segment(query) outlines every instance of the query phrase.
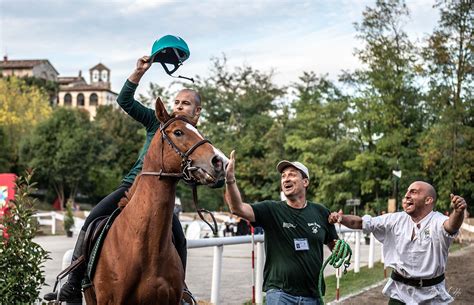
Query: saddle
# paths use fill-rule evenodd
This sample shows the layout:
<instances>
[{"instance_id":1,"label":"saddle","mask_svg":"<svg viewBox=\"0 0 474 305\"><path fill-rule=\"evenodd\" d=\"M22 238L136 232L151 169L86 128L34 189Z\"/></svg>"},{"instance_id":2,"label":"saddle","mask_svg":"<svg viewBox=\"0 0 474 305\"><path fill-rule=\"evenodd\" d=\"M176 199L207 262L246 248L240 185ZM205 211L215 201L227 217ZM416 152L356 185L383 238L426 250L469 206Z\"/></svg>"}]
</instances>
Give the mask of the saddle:
<instances>
[{"instance_id":1,"label":"saddle","mask_svg":"<svg viewBox=\"0 0 474 305\"><path fill-rule=\"evenodd\" d=\"M57 275L53 290L55 292L57 291L58 283L70 273L84 263L88 263L87 273L82 283L83 289L84 289L92 285L90 279L95 269L96 263L100 249L107 233L112 223L121 210L117 209L109 216L102 216L92 221L87 230L84 239L82 251L83 255L82 255L74 261L67 268L63 270ZM89 267L93 263L93 268Z\"/></svg>"}]
</instances>

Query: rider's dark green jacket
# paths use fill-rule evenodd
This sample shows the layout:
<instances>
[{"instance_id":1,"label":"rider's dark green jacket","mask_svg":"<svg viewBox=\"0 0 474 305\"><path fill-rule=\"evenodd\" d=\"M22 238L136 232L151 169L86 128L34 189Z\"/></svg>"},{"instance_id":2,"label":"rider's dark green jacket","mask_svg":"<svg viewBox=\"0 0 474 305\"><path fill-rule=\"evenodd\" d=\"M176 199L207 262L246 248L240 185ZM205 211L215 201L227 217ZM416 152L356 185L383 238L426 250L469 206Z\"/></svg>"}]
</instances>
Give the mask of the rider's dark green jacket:
<instances>
[{"instance_id":1,"label":"rider's dark green jacket","mask_svg":"<svg viewBox=\"0 0 474 305\"><path fill-rule=\"evenodd\" d=\"M138 84L135 84L127 80L120 92L117 101L121 108L134 119L142 124L146 129L146 140L143 147L139 153L139 157L127 175L123 178L122 182L133 184L134 181L138 173L142 170L143 160L152 139L159 127L160 123L156 117L154 110L146 107L133 98Z\"/></svg>"}]
</instances>

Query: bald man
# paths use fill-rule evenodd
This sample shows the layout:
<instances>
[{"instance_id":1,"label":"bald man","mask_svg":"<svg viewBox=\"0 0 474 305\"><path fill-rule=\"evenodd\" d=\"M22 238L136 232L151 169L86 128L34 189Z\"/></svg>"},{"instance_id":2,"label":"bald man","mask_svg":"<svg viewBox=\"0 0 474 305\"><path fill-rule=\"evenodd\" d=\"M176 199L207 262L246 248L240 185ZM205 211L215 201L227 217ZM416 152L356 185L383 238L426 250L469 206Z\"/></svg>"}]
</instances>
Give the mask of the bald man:
<instances>
[{"instance_id":1,"label":"bald man","mask_svg":"<svg viewBox=\"0 0 474 305\"><path fill-rule=\"evenodd\" d=\"M449 248L463 222L464 212L467 207L467 203L462 197L451 194L451 203L454 210L449 217L433 210L438 196L433 186L423 181L415 181L409 186L402 203L404 211L386 214L377 217L365 216L344 215L337 213L331 213L328 219L330 223L340 223L352 229L362 229L364 233L373 233L375 238L383 244L385 265L393 269L391 276L383 290L383 294L390 298L389 304L445 304L454 301L445 288L444 274Z\"/></svg>"}]
</instances>

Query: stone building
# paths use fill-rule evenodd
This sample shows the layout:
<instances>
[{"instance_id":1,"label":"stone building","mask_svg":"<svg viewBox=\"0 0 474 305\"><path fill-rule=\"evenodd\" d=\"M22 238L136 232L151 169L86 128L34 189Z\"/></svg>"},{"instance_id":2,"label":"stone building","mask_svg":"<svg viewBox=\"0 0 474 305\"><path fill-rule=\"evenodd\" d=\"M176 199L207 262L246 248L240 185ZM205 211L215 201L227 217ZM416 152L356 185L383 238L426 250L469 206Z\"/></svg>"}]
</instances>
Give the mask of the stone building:
<instances>
[{"instance_id":1,"label":"stone building","mask_svg":"<svg viewBox=\"0 0 474 305\"><path fill-rule=\"evenodd\" d=\"M56 82L58 78L59 73L58 72L47 59L21 60L9 60L7 56L4 56L3 61L0 61L0 76L5 77L11 76L24 77L35 77L41 79L52 81Z\"/></svg>"},{"instance_id":2,"label":"stone building","mask_svg":"<svg viewBox=\"0 0 474 305\"><path fill-rule=\"evenodd\" d=\"M90 83L88 84L82 75L80 70L78 76L58 77L59 88L58 101L58 106L74 107L86 109L90 114L92 120L96 114L96 108L101 105L114 105L118 94L111 90L110 75L110 69L101 63L100 63L89 69Z\"/></svg>"}]
</instances>

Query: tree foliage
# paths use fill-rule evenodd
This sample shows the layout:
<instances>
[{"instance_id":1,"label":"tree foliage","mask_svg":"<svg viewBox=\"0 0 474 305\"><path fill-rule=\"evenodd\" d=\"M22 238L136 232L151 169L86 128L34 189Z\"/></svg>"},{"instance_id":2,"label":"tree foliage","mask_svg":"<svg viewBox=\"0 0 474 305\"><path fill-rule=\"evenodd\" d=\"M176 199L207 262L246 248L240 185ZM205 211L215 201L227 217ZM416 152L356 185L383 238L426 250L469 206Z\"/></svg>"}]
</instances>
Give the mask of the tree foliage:
<instances>
[{"instance_id":1,"label":"tree foliage","mask_svg":"<svg viewBox=\"0 0 474 305\"><path fill-rule=\"evenodd\" d=\"M36 125L50 116L52 111L49 102L48 95L44 89L34 85L29 85L25 80L15 77L0 78L0 127L3 131L4 140L11 154L7 157L8 163L1 166L9 171L19 171L19 167L18 159L19 153L20 139L29 135Z\"/></svg>"},{"instance_id":2,"label":"tree foliage","mask_svg":"<svg viewBox=\"0 0 474 305\"><path fill-rule=\"evenodd\" d=\"M78 191L87 181L88 174L94 167L96 157L99 151L99 143L96 138L87 112L65 108L57 108L54 112L50 119L39 124L30 138L26 139L22 149L22 159L32 168L37 169L39 177L48 182L55 191L58 198L63 206L67 197L74 201L74 199Z\"/></svg>"},{"instance_id":3,"label":"tree foliage","mask_svg":"<svg viewBox=\"0 0 474 305\"><path fill-rule=\"evenodd\" d=\"M433 34L428 37L426 46L423 50L425 69L424 74L429 80L429 87L427 91L427 105L430 115L429 125L420 140L420 153L423 158L423 167L437 186L441 201L440 208L449 209L449 194L455 192L472 198L474 193L474 154L474 122L473 117L474 101L473 97L474 81L473 73L474 69L474 3L470 1L438 1L437 6L440 10L441 16L438 25Z\"/></svg>"}]
</instances>

